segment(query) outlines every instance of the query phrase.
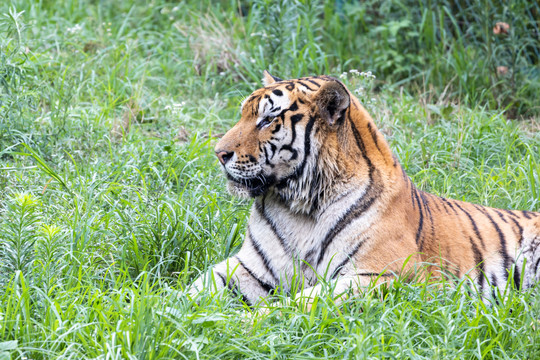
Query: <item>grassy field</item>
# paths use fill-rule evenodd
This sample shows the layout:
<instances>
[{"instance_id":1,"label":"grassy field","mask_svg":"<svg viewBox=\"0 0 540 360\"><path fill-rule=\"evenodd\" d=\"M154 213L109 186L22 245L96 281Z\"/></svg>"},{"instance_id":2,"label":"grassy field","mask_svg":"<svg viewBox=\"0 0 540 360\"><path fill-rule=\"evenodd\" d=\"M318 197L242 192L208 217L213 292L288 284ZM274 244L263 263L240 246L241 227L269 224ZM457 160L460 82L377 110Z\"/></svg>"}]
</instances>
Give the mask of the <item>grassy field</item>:
<instances>
[{"instance_id":1,"label":"grassy field","mask_svg":"<svg viewBox=\"0 0 540 360\"><path fill-rule=\"evenodd\" d=\"M292 304L265 316L252 312L228 293L206 294L195 304L182 291L202 270L234 253L241 244L250 203L229 197L212 149L217 137L238 120L239 102L257 88L264 68L283 78L324 73L339 77L360 96L414 182L422 189L447 197L498 207L540 211L540 122L538 118L537 63L532 62L525 82L522 72L498 80L482 75L472 80L474 71L488 70L496 63L469 64L469 48L449 48L469 37L444 38L445 45L425 43L425 32L410 36L431 51L424 60L409 54L392 62L396 46L412 47L399 41L399 29L414 31L413 22L366 35L371 47L362 55L362 41L353 38L355 20L367 27L376 15L355 2L281 1L222 2L104 1L12 1L0 3L0 290L0 359L301 359L305 358L480 359L540 359L540 300L537 289L521 292L510 290L498 303L488 305L452 286L397 282L391 289L369 289L363 296L336 307L330 298L320 298L318 307L306 314ZM425 76L425 85L412 75L421 67L438 78ZM374 72L377 78L357 75L352 69ZM514 12L527 7L527 2L515 0ZM514 44L516 53L535 52ZM441 69L446 50L454 53ZM377 50L375 34L384 34ZM521 120L509 120L507 115L521 115ZM381 3L399 8L399 1ZM288 11L275 13L277 5Z\"/></svg>"}]
</instances>

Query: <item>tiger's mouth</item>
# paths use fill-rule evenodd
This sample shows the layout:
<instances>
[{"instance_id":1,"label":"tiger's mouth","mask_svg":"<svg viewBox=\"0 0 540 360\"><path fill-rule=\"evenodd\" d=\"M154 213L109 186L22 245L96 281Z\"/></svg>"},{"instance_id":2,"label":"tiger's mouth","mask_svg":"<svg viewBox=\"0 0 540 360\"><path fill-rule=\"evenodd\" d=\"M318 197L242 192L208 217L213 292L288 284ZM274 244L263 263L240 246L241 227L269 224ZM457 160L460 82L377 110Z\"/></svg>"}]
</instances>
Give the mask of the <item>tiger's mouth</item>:
<instances>
[{"instance_id":1,"label":"tiger's mouth","mask_svg":"<svg viewBox=\"0 0 540 360\"><path fill-rule=\"evenodd\" d=\"M248 197L256 197L262 195L272 186L274 182L271 178L260 175L256 177L250 178L238 178L233 176L227 172L226 176L228 180L228 187L229 191L235 195L243 196Z\"/></svg>"}]
</instances>

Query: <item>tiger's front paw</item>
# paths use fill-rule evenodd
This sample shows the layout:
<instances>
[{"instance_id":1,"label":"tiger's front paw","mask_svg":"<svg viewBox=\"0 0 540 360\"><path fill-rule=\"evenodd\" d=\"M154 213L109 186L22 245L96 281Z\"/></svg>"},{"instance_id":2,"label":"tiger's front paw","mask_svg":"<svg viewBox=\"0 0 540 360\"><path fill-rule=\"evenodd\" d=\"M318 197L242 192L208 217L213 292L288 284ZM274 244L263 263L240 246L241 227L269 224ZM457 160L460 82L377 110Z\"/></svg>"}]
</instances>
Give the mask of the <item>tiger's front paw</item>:
<instances>
[{"instance_id":1,"label":"tiger's front paw","mask_svg":"<svg viewBox=\"0 0 540 360\"><path fill-rule=\"evenodd\" d=\"M204 288L204 285L202 277L199 277L198 279L186 288L186 292L185 293L190 300L193 300L197 298Z\"/></svg>"},{"instance_id":2,"label":"tiger's front paw","mask_svg":"<svg viewBox=\"0 0 540 360\"><path fill-rule=\"evenodd\" d=\"M275 301L270 303L262 302L259 306L256 312L258 316L262 317L266 317L270 315L275 313L279 317L283 316L283 309L289 307L293 305L293 303L289 297L280 301Z\"/></svg>"}]
</instances>

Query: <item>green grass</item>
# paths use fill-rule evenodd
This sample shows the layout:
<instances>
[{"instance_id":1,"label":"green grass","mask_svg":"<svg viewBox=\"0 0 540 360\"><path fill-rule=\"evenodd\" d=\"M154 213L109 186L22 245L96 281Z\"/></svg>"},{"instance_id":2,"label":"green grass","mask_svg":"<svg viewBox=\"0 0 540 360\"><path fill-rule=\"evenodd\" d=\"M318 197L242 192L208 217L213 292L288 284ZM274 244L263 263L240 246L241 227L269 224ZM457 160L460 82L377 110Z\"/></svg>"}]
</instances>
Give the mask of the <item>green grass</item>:
<instances>
[{"instance_id":1,"label":"green grass","mask_svg":"<svg viewBox=\"0 0 540 360\"><path fill-rule=\"evenodd\" d=\"M250 203L229 197L212 150L216 135L224 132L238 120L238 103L256 87L265 67L284 77L323 73L337 76L348 69L377 70L377 63L352 53L366 39L348 43L353 21L363 10L346 3L350 18L342 20L330 13L334 2L281 1L289 11L276 15L270 1L241 2L240 10L247 16L233 16L239 7L237 2L170 4L157 0L150 2L96 2L13 1L0 5L0 63L0 359L108 359L313 358L534 359L540 357L540 303L536 289L523 292L510 291L504 301L489 306L457 287L398 282L390 289L373 289L339 307L323 296L312 312L304 313L293 304L265 316L253 313L228 294L204 294L197 304L188 299L182 290L202 270L235 252L241 244ZM362 88L361 97L411 177L420 188L440 195L497 207L540 211L540 135L538 122L507 120L503 107L493 111L486 102L470 103L460 92L440 97L444 89L418 95L415 84L401 92L395 85L402 74L381 68L375 80L349 73L343 79L352 90ZM286 36L293 29L297 37ZM335 42L330 51L324 45Z\"/></svg>"}]
</instances>

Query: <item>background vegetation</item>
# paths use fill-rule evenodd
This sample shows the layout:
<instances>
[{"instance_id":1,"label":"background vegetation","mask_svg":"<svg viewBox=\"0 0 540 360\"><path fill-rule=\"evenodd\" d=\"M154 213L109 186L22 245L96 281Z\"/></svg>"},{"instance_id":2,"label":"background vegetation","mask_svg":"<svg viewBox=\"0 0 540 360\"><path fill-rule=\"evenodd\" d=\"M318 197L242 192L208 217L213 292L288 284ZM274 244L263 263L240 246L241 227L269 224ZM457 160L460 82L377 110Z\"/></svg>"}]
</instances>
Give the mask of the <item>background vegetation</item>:
<instances>
[{"instance_id":1,"label":"background vegetation","mask_svg":"<svg viewBox=\"0 0 540 360\"><path fill-rule=\"evenodd\" d=\"M212 142L238 119L238 103L257 86L264 68L283 78L325 73L340 77L360 96L418 187L438 194L492 206L538 211L540 207L539 38L539 5L532 1L299 1L186 1L174 4L163 1L9 1L0 3L0 308L0 359L13 359L320 358L530 358L540 357L540 302L535 290L510 293L491 307L453 287L397 283L391 290L374 289L338 308L329 298L307 315L292 305L266 316L255 315L228 294L205 295L197 305L184 297L182 289L201 270L233 253L241 243L249 204L228 197L212 151ZM493 33L497 21L509 24L509 29ZM348 71L372 71L377 78Z\"/></svg>"}]
</instances>

